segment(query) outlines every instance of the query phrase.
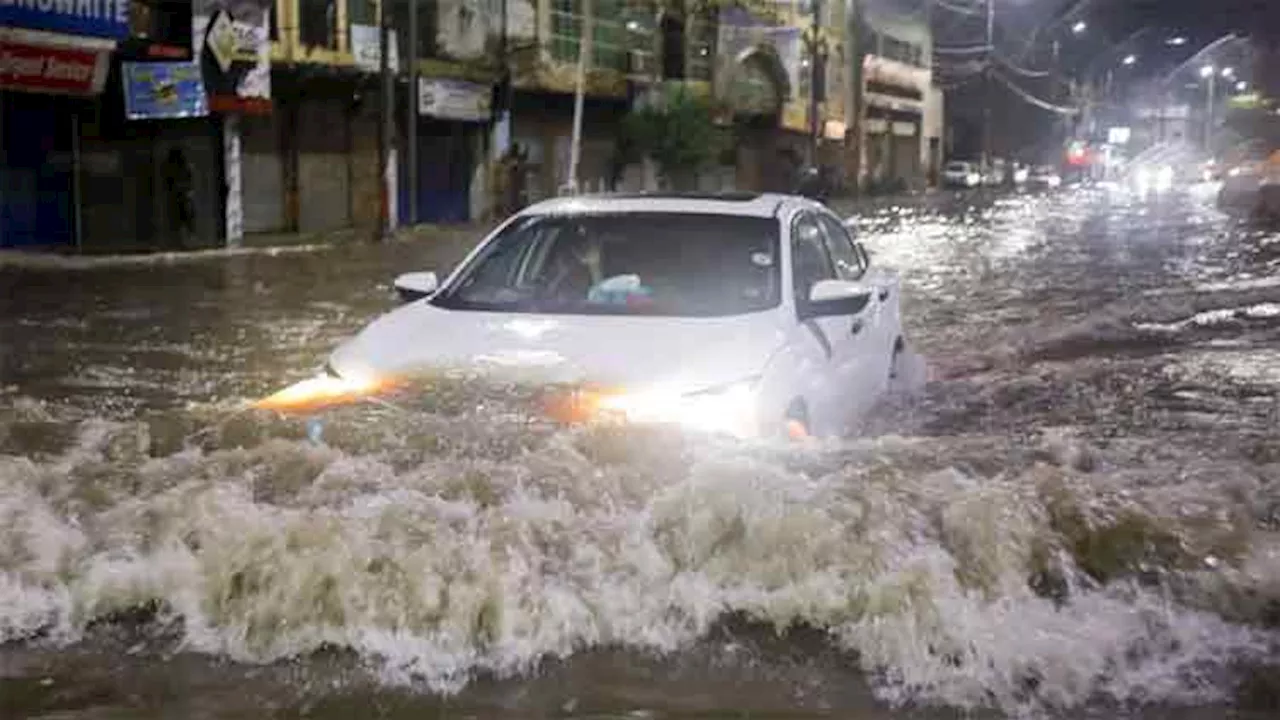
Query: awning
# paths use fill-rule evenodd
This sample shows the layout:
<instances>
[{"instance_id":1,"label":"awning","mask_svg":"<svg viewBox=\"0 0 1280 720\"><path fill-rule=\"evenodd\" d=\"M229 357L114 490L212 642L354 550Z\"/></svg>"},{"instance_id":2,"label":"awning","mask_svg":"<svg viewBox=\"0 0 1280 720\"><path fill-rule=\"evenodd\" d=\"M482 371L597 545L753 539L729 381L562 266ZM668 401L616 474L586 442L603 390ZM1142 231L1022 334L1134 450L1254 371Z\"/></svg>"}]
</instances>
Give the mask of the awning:
<instances>
[{"instance_id":1,"label":"awning","mask_svg":"<svg viewBox=\"0 0 1280 720\"><path fill-rule=\"evenodd\" d=\"M109 71L110 57L116 46L113 40L59 34L14 28L0 28L0 88L12 90L78 96L93 96L102 92Z\"/></svg>"}]
</instances>

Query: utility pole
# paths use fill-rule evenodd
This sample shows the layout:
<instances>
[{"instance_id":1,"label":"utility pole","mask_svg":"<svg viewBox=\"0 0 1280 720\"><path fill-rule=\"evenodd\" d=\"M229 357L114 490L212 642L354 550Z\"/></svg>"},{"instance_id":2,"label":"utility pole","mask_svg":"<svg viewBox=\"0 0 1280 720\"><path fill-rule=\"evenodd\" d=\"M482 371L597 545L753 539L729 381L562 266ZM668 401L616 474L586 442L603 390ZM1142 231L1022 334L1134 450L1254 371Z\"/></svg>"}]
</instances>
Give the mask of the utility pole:
<instances>
[{"instance_id":1,"label":"utility pole","mask_svg":"<svg viewBox=\"0 0 1280 720\"><path fill-rule=\"evenodd\" d=\"M825 96L825 61L821 40L823 4L823 0L813 0L812 5L813 17L811 27L811 36L808 43L810 66L809 140L808 147L808 164L810 168L815 167L818 160L817 155L820 131L819 107Z\"/></svg>"},{"instance_id":2,"label":"utility pole","mask_svg":"<svg viewBox=\"0 0 1280 720\"><path fill-rule=\"evenodd\" d=\"M569 174L567 181L568 192L576 195L579 190L578 171L580 160L586 74L591 58L593 27L594 0L583 0L584 11L579 41L580 45L577 72Z\"/></svg>"},{"instance_id":3,"label":"utility pole","mask_svg":"<svg viewBox=\"0 0 1280 720\"><path fill-rule=\"evenodd\" d=\"M390 0L381 0L379 7L379 44L380 48L379 67L381 82L378 129L380 193L381 205L376 237L378 241L389 239L391 231L391 194L392 190L389 186L389 167L394 129L394 79L390 64Z\"/></svg>"},{"instance_id":4,"label":"utility pole","mask_svg":"<svg viewBox=\"0 0 1280 720\"><path fill-rule=\"evenodd\" d=\"M852 15L850 29L852 36L852 71L850 78L852 101L850 105L851 117L847 130L847 150L851 153L850 172L852 186L855 196L861 196L862 159L866 110L864 92L864 65L867 52L863 45L865 36L863 23L864 19L861 0L849 0L848 9Z\"/></svg>"},{"instance_id":5,"label":"utility pole","mask_svg":"<svg viewBox=\"0 0 1280 720\"><path fill-rule=\"evenodd\" d=\"M407 167L406 180L408 199L407 210L408 224L415 224L419 221L418 208L418 149L417 124L419 90L418 85L418 22L419 0L408 0L407 60L408 80L408 87L406 95L406 112L405 116L407 152L406 163Z\"/></svg>"},{"instance_id":6,"label":"utility pole","mask_svg":"<svg viewBox=\"0 0 1280 720\"><path fill-rule=\"evenodd\" d=\"M1206 120L1204 139L1205 152L1210 152L1212 147L1213 130L1215 117L1216 85L1217 68L1213 67L1207 78L1208 82L1207 95Z\"/></svg>"},{"instance_id":7,"label":"utility pole","mask_svg":"<svg viewBox=\"0 0 1280 720\"><path fill-rule=\"evenodd\" d=\"M987 58L985 72L985 88L983 153L982 164L985 171L991 167L992 153L993 148L992 107L994 99L994 86L992 75L992 69L994 54L994 38L995 0L987 0L986 7L987 15L986 36Z\"/></svg>"}]
</instances>

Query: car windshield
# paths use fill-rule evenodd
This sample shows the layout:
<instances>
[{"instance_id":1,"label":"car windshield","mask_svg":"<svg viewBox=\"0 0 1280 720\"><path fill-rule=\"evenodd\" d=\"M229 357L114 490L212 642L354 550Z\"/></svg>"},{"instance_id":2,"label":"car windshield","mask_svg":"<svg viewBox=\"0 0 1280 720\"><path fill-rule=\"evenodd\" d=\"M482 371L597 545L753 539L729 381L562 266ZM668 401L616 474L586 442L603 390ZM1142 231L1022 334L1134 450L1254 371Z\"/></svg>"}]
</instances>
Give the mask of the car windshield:
<instances>
[{"instance_id":1,"label":"car windshield","mask_svg":"<svg viewBox=\"0 0 1280 720\"><path fill-rule=\"evenodd\" d=\"M779 223L777 219L711 214L642 212L630 213L529 216L510 225L491 241L448 288L433 299L433 304L451 309L564 314L719 316L749 313L775 307L779 302Z\"/></svg>"},{"instance_id":2,"label":"car windshield","mask_svg":"<svg viewBox=\"0 0 1280 720\"><path fill-rule=\"evenodd\" d=\"M953 172L966 172L970 169L967 163L959 162L951 162L946 167L947 170Z\"/></svg>"}]
</instances>

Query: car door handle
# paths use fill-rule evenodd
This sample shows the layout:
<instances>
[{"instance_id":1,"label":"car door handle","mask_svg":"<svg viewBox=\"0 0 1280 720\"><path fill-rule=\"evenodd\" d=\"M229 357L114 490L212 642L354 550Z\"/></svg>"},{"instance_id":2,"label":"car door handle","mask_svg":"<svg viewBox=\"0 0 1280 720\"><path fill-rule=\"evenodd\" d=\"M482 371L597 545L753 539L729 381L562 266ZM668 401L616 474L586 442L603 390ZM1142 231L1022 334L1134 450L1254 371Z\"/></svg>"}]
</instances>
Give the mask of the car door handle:
<instances>
[{"instance_id":1,"label":"car door handle","mask_svg":"<svg viewBox=\"0 0 1280 720\"><path fill-rule=\"evenodd\" d=\"M890 296L891 291L887 288L880 288L878 296L880 301L886 301Z\"/></svg>"},{"instance_id":2,"label":"car door handle","mask_svg":"<svg viewBox=\"0 0 1280 720\"><path fill-rule=\"evenodd\" d=\"M850 332L851 335L856 335L861 332L864 326L862 319L854 319L851 325Z\"/></svg>"}]
</instances>

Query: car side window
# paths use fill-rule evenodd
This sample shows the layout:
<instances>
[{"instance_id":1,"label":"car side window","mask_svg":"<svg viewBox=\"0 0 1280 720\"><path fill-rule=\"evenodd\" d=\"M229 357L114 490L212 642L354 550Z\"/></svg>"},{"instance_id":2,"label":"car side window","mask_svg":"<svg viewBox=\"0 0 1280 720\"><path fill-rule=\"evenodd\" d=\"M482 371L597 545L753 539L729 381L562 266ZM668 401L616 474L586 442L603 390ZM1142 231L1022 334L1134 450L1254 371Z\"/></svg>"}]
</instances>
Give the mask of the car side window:
<instances>
[{"instance_id":1,"label":"car side window","mask_svg":"<svg viewBox=\"0 0 1280 720\"><path fill-rule=\"evenodd\" d=\"M797 302L801 304L808 299L810 290L816 282L837 277L825 246L824 234L817 220L812 214L802 213L793 221L791 245L792 251L791 256L793 281Z\"/></svg>"},{"instance_id":2,"label":"car side window","mask_svg":"<svg viewBox=\"0 0 1280 720\"><path fill-rule=\"evenodd\" d=\"M825 231L827 249L840 279L847 280L860 280L867 270L867 261L864 250L861 252L847 230L836 218L822 214L820 221Z\"/></svg>"}]
</instances>

